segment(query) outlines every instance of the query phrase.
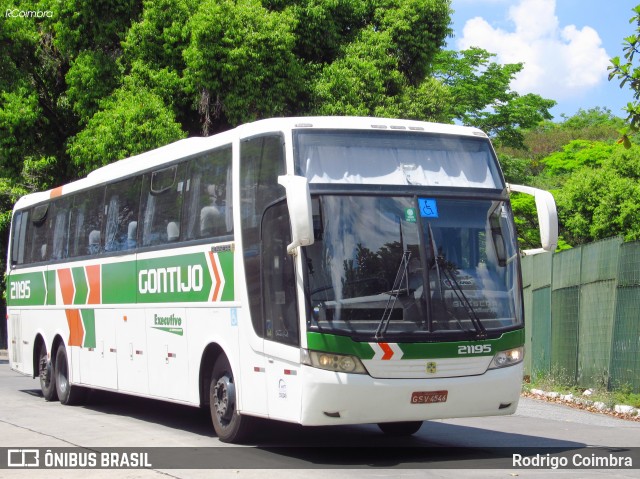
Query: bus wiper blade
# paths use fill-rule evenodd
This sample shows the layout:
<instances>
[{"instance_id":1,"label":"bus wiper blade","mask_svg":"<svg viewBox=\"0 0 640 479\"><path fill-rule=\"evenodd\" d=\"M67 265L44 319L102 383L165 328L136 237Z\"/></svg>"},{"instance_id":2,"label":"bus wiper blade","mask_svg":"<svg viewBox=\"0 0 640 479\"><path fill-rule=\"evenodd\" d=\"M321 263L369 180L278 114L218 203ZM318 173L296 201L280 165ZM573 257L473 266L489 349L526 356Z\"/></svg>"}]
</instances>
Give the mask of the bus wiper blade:
<instances>
[{"instance_id":1,"label":"bus wiper blade","mask_svg":"<svg viewBox=\"0 0 640 479\"><path fill-rule=\"evenodd\" d=\"M391 290L385 293L389 295L384 311L376 331L375 336L376 339L381 339L388 327L394 307L399 296L404 293L408 294L409 290L408 284L405 284L405 287L401 287L406 278L408 278L408 268L411 251L405 250L402 255L401 261L393 284Z\"/></svg>"},{"instance_id":2,"label":"bus wiper blade","mask_svg":"<svg viewBox=\"0 0 640 479\"><path fill-rule=\"evenodd\" d=\"M438 278L438 282L441 300L444 309L448 312L445 299L442 290L441 274L448 279L452 289L464 307L476 331L476 339L484 339L488 336L486 330L476 314L466 295L451 270L453 265L447 262L444 256L438 254L438 246L436 243L430 223L428 226L431 251L434 261Z\"/></svg>"},{"instance_id":3,"label":"bus wiper blade","mask_svg":"<svg viewBox=\"0 0 640 479\"><path fill-rule=\"evenodd\" d=\"M487 339L487 331L476 314L467 296L455 277L455 273L452 272L450 266L447 265L443 257L440 257L436 260L442 262L442 270L445 277L448 280L452 290L456 295L458 299L464 306L464 308L471 321L471 322L476 330L476 340Z\"/></svg>"}]
</instances>

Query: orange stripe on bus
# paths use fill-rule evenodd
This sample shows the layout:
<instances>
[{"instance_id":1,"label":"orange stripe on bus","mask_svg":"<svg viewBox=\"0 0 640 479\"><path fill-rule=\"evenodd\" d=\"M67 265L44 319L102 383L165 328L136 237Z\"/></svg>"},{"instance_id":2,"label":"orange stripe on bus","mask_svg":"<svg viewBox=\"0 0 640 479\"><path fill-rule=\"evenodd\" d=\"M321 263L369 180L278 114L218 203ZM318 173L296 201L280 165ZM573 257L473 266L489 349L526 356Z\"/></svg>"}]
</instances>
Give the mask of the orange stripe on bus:
<instances>
[{"instance_id":1,"label":"orange stripe on bus","mask_svg":"<svg viewBox=\"0 0 640 479\"><path fill-rule=\"evenodd\" d=\"M51 190L50 195L50 197L51 199L56 198L62 195L62 186L58 187L57 187Z\"/></svg>"},{"instance_id":2,"label":"orange stripe on bus","mask_svg":"<svg viewBox=\"0 0 640 479\"><path fill-rule=\"evenodd\" d=\"M87 304L101 304L101 276L100 265L85 266L89 287L89 291L88 300Z\"/></svg>"},{"instance_id":3,"label":"orange stripe on bus","mask_svg":"<svg viewBox=\"0 0 640 479\"><path fill-rule=\"evenodd\" d=\"M215 260L214 254L213 252L209 252L210 261L211 263L215 278L216 284L213 295L212 300L213 301L217 301L218 299L218 295L221 285L220 275L217 269L217 266Z\"/></svg>"},{"instance_id":4,"label":"orange stripe on bus","mask_svg":"<svg viewBox=\"0 0 640 479\"><path fill-rule=\"evenodd\" d=\"M68 342L68 346L82 346L82 342L84 335L84 330L81 319L80 311L76 309L67 309L65 311L70 332Z\"/></svg>"},{"instance_id":5,"label":"orange stripe on bus","mask_svg":"<svg viewBox=\"0 0 640 479\"><path fill-rule=\"evenodd\" d=\"M75 292L75 289L73 281L72 274L70 269L58 269L58 275L63 302L65 305L69 305L73 304L73 300Z\"/></svg>"}]
</instances>

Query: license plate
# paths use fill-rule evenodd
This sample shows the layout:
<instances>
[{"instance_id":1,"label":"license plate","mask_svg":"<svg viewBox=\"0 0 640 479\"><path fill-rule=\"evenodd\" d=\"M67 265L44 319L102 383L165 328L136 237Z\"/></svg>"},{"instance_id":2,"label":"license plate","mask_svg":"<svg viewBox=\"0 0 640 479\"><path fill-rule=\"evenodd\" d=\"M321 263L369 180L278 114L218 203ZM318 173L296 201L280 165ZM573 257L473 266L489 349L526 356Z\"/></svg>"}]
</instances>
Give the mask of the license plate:
<instances>
[{"instance_id":1,"label":"license plate","mask_svg":"<svg viewBox=\"0 0 640 479\"><path fill-rule=\"evenodd\" d=\"M411 398L411 404L424 404L441 403L447 401L448 394L448 390L442 390L438 391L413 392Z\"/></svg>"}]
</instances>

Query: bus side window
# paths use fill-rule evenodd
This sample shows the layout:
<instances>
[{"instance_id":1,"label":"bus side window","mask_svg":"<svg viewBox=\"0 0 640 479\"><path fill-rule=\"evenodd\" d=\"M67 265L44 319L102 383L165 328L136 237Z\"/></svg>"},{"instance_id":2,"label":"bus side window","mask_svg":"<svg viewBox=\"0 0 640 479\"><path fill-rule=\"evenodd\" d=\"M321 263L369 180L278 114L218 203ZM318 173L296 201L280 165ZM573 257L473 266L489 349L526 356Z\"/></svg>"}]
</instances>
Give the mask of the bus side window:
<instances>
[{"instance_id":1,"label":"bus side window","mask_svg":"<svg viewBox=\"0 0 640 479\"><path fill-rule=\"evenodd\" d=\"M52 245L51 258L53 260L58 260L68 258L69 228L68 229L69 223L70 209L72 201L69 197L57 200L53 205L52 230L51 247Z\"/></svg>"},{"instance_id":2,"label":"bus side window","mask_svg":"<svg viewBox=\"0 0 640 479\"><path fill-rule=\"evenodd\" d=\"M140 189L141 181L140 177L135 177L106 186L106 210L104 246L105 251L119 251L127 249L128 240L129 224L138 219L140 200Z\"/></svg>"},{"instance_id":3,"label":"bus side window","mask_svg":"<svg viewBox=\"0 0 640 479\"><path fill-rule=\"evenodd\" d=\"M12 251L11 262L15 265L22 265L25 261L25 245L26 231L29 220L29 211L22 211L15 214L13 223L12 240Z\"/></svg>"},{"instance_id":4,"label":"bus side window","mask_svg":"<svg viewBox=\"0 0 640 479\"><path fill-rule=\"evenodd\" d=\"M100 239L104 213L104 187L100 187L93 189L81 192L73 196L73 205L70 210L69 225L69 243L68 250L69 257L74 257L97 254L102 251Z\"/></svg>"},{"instance_id":5,"label":"bus side window","mask_svg":"<svg viewBox=\"0 0 640 479\"><path fill-rule=\"evenodd\" d=\"M144 174L142 189L142 236L141 240L143 246L160 245L180 240L180 225L185 186L185 174L187 167L186 162Z\"/></svg>"},{"instance_id":6,"label":"bus side window","mask_svg":"<svg viewBox=\"0 0 640 479\"><path fill-rule=\"evenodd\" d=\"M268 209L265 213L262 225L263 248L262 255L262 277L264 288L264 303L263 307L265 323L266 339L292 345L299 345L299 325L296 304L295 274L293 263L293 256L287 253L287 246L291 241L289 216L286 203L282 202Z\"/></svg>"},{"instance_id":7,"label":"bus side window","mask_svg":"<svg viewBox=\"0 0 640 479\"><path fill-rule=\"evenodd\" d=\"M284 139L281 134L270 134L242 140L240 146L240 183L241 209L240 214L244 249L243 256L245 273L252 323L254 330L258 336L265 338L265 324L261 299L263 295L263 287L260 269L261 242L260 231L261 222L266 208L280 197L285 197L285 190L277 181L278 176L285 173L285 162Z\"/></svg>"},{"instance_id":8,"label":"bus side window","mask_svg":"<svg viewBox=\"0 0 640 479\"><path fill-rule=\"evenodd\" d=\"M186 231L186 239L212 238L225 236L233 233L231 169L232 150L230 146L209 153L193 162L188 184L189 194L187 202Z\"/></svg>"},{"instance_id":9,"label":"bus side window","mask_svg":"<svg viewBox=\"0 0 640 479\"><path fill-rule=\"evenodd\" d=\"M34 206L30 212L31 220L27 227L26 244L27 242L27 252L25 260L26 263L36 263L48 260L49 251L48 242L49 235L48 231L50 227L49 203Z\"/></svg>"}]
</instances>

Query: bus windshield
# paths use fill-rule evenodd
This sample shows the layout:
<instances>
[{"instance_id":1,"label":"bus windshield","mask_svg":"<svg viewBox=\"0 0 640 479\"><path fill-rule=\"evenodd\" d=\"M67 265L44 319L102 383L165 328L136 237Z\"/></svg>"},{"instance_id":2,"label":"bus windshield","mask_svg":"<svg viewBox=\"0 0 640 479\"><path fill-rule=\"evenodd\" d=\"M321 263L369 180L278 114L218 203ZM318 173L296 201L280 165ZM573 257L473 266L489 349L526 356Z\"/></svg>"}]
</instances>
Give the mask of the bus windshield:
<instances>
[{"instance_id":1,"label":"bus windshield","mask_svg":"<svg viewBox=\"0 0 640 479\"><path fill-rule=\"evenodd\" d=\"M306 248L306 272L311 311L309 330L343 334L362 339L393 339L397 341L417 341L438 335L481 338L521 326L522 320L518 292L517 251L506 202L484 199L452 199L397 196L327 195L314 198L315 244Z\"/></svg>"}]
</instances>

